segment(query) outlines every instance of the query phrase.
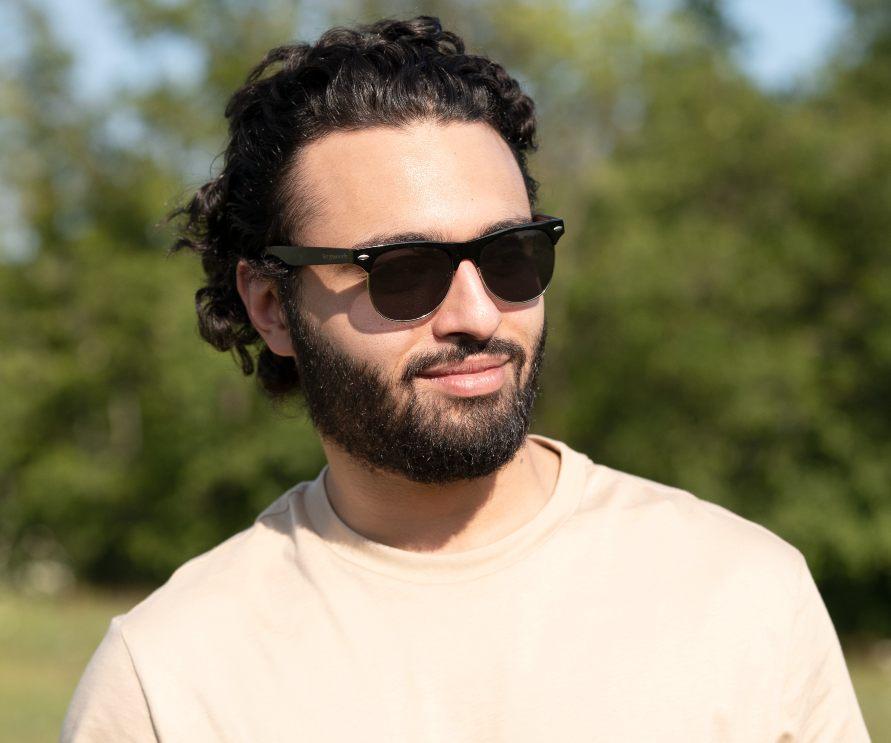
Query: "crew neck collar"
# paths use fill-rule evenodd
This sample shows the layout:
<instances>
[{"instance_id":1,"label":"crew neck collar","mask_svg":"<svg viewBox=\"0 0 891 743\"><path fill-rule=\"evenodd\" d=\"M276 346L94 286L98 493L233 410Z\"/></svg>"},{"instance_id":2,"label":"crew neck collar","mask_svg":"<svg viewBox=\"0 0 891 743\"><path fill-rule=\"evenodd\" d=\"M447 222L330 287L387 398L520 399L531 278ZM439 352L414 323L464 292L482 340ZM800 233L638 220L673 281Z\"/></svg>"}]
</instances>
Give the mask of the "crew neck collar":
<instances>
[{"instance_id":1,"label":"crew neck collar","mask_svg":"<svg viewBox=\"0 0 891 743\"><path fill-rule=\"evenodd\" d=\"M576 509L582 494L585 472L585 457L558 440L530 433L529 438L557 452L560 456L560 466L555 486L550 498L532 519L513 532L487 545L460 552L446 553L419 552L401 549L371 540L352 530L332 508L324 484L327 464L303 494L310 528L339 556L363 568L404 581L424 583L449 583L472 579L494 572L522 558L549 537Z\"/></svg>"}]
</instances>

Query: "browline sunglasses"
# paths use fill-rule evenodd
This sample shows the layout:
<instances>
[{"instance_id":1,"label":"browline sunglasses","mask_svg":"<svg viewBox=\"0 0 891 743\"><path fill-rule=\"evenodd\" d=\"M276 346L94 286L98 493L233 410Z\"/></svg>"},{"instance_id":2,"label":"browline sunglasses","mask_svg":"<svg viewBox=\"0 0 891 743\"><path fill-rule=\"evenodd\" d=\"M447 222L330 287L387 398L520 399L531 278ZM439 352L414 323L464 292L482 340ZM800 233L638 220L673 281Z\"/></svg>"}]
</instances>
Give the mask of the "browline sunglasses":
<instances>
[{"instance_id":1,"label":"browline sunglasses","mask_svg":"<svg viewBox=\"0 0 891 743\"><path fill-rule=\"evenodd\" d=\"M403 322L421 319L435 311L444 300L461 261L467 258L474 263L487 290L502 301L516 304L530 302L543 294L552 278L555 258L555 245L564 232L563 219L538 214L533 216L533 222L502 229L466 242L409 241L359 248L323 248L292 246L269 246L264 254L278 258L290 266L338 264L354 264L364 268L370 301L380 315L390 320Z\"/></svg>"}]
</instances>

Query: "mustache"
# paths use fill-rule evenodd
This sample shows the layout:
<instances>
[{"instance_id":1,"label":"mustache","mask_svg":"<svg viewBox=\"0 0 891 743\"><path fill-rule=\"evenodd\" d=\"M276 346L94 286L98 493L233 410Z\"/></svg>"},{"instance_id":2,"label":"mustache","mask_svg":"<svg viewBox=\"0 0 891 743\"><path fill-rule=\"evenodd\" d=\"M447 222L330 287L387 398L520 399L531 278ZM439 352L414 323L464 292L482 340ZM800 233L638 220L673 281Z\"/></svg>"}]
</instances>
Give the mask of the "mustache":
<instances>
[{"instance_id":1,"label":"mustache","mask_svg":"<svg viewBox=\"0 0 891 743\"><path fill-rule=\"evenodd\" d=\"M510 360L517 361L517 370L523 368L526 358L526 351L517 343L504 339L494 337L483 341L472 339L461 339L449 348L438 351L419 354L408 362L401 377L401 383L408 383L416 376L427 368L434 366L460 363L470 356L475 355L498 355L508 356Z\"/></svg>"}]
</instances>

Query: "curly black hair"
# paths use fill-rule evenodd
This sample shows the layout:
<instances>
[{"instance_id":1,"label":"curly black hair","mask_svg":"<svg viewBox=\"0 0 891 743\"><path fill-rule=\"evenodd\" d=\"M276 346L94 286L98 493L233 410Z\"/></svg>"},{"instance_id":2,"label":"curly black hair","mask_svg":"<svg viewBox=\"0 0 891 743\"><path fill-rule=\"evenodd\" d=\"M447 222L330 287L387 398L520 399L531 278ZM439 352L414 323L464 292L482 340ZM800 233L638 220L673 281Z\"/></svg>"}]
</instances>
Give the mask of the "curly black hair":
<instances>
[{"instance_id":1,"label":"curly black hair","mask_svg":"<svg viewBox=\"0 0 891 743\"><path fill-rule=\"evenodd\" d=\"M313 202L288 176L303 146L333 131L379 126L402 126L418 120L489 123L509 144L523 175L531 207L535 202L537 185L528 172L526 153L536 149L534 103L500 65L485 57L466 53L462 38L442 28L438 17L420 16L410 20L384 20L354 29L336 27L325 32L315 44L297 43L273 48L249 74L244 85L231 96L224 113L229 123L229 137L220 174L200 187L188 202L169 215L182 222L171 253L187 247L200 255L207 280L195 295L200 335L218 350L232 351L246 376L256 371L261 388L272 398L282 398L301 390L295 360L272 353L252 326L236 287L236 264L243 258L258 275L275 282L285 298L297 290L297 274L261 255L268 244L298 243L301 223Z\"/></svg>"}]
</instances>

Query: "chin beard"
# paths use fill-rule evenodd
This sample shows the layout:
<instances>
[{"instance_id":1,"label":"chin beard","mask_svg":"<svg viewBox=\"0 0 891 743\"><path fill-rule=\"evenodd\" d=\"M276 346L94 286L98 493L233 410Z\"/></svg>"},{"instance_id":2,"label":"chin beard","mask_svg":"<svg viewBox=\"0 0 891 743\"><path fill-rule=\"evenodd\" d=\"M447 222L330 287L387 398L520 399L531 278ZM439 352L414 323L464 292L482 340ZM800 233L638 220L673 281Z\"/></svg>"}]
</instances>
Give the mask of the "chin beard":
<instances>
[{"instance_id":1,"label":"chin beard","mask_svg":"<svg viewBox=\"0 0 891 743\"><path fill-rule=\"evenodd\" d=\"M512 460L527 437L537 393L547 331L545 322L531 356L516 342L493 338L481 342L465 336L448 349L411 360L398 382L388 382L368 363L359 363L332 344L288 301L287 316L303 395L311 421L319 434L370 467L390 472L419 483L440 484L489 476ZM470 397L456 397L419 393L413 380L419 372L433 365L459 363L469 356L482 353L507 356L514 365L514 375L497 392Z\"/></svg>"}]
</instances>

